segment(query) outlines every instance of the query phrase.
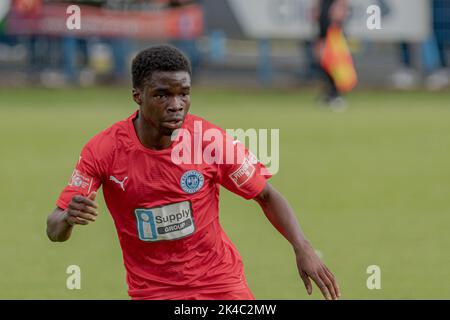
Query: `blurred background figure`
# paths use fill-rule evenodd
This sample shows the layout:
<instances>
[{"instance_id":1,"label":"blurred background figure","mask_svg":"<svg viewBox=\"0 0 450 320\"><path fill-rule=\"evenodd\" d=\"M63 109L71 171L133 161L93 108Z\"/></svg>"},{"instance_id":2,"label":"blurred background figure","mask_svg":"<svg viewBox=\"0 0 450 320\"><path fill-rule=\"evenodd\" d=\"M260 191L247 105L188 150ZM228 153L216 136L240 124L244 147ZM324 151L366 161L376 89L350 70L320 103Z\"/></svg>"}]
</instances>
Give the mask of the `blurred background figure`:
<instances>
[{"instance_id":1,"label":"blurred background figure","mask_svg":"<svg viewBox=\"0 0 450 320\"><path fill-rule=\"evenodd\" d=\"M394 88L399 89L405 90L412 89L418 86L420 79L420 75L418 71L414 66L412 60L412 45L406 42L402 42L398 44L399 60L399 68L391 75L390 80L391 84Z\"/></svg>"},{"instance_id":2,"label":"blurred background figure","mask_svg":"<svg viewBox=\"0 0 450 320\"><path fill-rule=\"evenodd\" d=\"M439 90L444 89L450 85L450 73L448 69L448 63L447 50L450 43L450 2L445 0L433 0L432 5L433 33L430 38L428 43L424 45L431 45L431 49L424 48L424 57L426 68L427 76L425 80L425 86L431 90ZM426 53L433 50L433 48L437 48L433 56L428 59Z\"/></svg>"},{"instance_id":3,"label":"blurred background figure","mask_svg":"<svg viewBox=\"0 0 450 320\"><path fill-rule=\"evenodd\" d=\"M348 4L347 0L318 0L316 12L316 17L318 25L319 33L315 48L316 58L322 70L324 82L324 87L321 99L323 103L334 109L344 110L345 106L345 102L342 96L342 91L345 86L340 86L342 81L333 70L341 68L340 64L346 63L340 60L331 52L333 46L336 41L340 41L340 48L346 47L345 40L343 36L342 29L348 14ZM342 53L345 55L349 55L347 47L345 52ZM354 68L350 60L350 69ZM354 86L352 84L348 91ZM351 73L351 70L344 73Z\"/></svg>"},{"instance_id":4,"label":"blurred background figure","mask_svg":"<svg viewBox=\"0 0 450 320\"><path fill-rule=\"evenodd\" d=\"M448 69L447 47L450 42L450 2L443 0L430 0L431 8L431 32L428 38L420 44L420 54L416 62L414 60L414 52L415 47L413 43L405 42L398 43L400 67L390 76L390 82L394 88L405 90L419 88L423 77L423 83L426 88L433 91L445 89L450 85L450 73Z\"/></svg>"},{"instance_id":5,"label":"blurred background figure","mask_svg":"<svg viewBox=\"0 0 450 320\"><path fill-rule=\"evenodd\" d=\"M193 38L188 35L187 37L182 36L178 39L174 39L171 44L173 45L185 53L191 62L191 66L193 75L194 75L193 79L195 79L195 76L199 70L201 58L201 54L198 48L197 38ZM201 0L169 0L167 6L168 9L176 9L184 6L197 5L201 5Z\"/></svg>"}]
</instances>

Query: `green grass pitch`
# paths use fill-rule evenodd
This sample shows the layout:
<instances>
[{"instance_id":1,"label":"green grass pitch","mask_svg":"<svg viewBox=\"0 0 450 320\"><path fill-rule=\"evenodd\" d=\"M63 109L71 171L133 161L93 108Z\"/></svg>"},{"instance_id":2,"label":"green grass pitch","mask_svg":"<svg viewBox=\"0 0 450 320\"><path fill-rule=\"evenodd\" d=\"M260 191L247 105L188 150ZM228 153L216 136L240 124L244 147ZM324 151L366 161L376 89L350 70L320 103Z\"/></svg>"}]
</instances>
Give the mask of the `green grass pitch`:
<instances>
[{"instance_id":1,"label":"green grass pitch","mask_svg":"<svg viewBox=\"0 0 450 320\"><path fill-rule=\"evenodd\" d=\"M295 209L303 229L339 281L343 299L383 299L450 298L449 274L450 258L450 93L364 91L356 92L349 97L351 109L340 114L317 108L312 91L302 91L193 89L191 111L225 128L280 128L280 172L270 180L288 199ZM70 241L60 244L50 243L45 234L46 217L54 207L54 202L69 178L82 146L94 134L132 113L136 108L128 89L106 88L50 90L49 89L0 89L1 182L0 191L2 197L0 231L0 299L127 299L124 270L117 236L111 219L100 196L101 215L96 223L76 229ZM293 253L289 245L268 222L255 202L244 200L223 190L221 196L221 219L223 226L242 254L249 284L257 299L309 299L297 273ZM82 274L81 290L66 290L66 268L71 264L80 265ZM378 265L381 269L381 290L369 290L366 286L368 265ZM312 298L320 299L316 286Z\"/></svg>"}]
</instances>

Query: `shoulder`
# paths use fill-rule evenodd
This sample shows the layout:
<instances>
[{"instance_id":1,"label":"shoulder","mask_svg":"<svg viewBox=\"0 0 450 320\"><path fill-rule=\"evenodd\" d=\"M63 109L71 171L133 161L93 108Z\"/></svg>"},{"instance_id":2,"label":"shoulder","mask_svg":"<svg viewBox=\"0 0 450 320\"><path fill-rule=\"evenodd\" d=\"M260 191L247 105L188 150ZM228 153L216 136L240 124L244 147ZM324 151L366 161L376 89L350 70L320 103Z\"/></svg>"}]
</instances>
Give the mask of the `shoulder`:
<instances>
[{"instance_id":1,"label":"shoulder","mask_svg":"<svg viewBox=\"0 0 450 320\"><path fill-rule=\"evenodd\" d=\"M129 144L129 124L130 118L128 118L115 123L111 126L101 131L95 135L85 144L84 149L92 154L96 158L103 158L108 156L115 152L115 150L125 145Z\"/></svg>"}]
</instances>

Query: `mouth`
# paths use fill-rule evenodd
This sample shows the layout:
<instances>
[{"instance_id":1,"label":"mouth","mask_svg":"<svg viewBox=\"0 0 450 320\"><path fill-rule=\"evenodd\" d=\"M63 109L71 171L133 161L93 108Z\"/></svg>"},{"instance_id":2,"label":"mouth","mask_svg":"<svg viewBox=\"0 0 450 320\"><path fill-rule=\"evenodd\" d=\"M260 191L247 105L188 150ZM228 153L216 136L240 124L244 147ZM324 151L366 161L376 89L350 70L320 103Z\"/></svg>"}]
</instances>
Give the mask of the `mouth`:
<instances>
[{"instance_id":1,"label":"mouth","mask_svg":"<svg viewBox=\"0 0 450 320\"><path fill-rule=\"evenodd\" d=\"M163 121L164 126L170 129L174 129L173 130L181 128L182 124L183 124L183 120L181 119L171 119L173 120L169 120Z\"/></svg>"}]
</instances>

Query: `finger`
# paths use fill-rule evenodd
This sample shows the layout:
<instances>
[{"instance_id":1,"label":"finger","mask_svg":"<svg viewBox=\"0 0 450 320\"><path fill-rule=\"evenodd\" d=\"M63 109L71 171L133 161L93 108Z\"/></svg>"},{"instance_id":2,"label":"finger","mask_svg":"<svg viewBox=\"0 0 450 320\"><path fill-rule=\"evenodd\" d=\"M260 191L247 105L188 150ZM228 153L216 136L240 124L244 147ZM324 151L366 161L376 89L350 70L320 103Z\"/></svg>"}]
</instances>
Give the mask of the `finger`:
<instances>
[{"instance_id":1,"label":"finger","mask_svg":"<svg viewBox=\"0 0 450 320\"><path fill-rule=\"evenodd\" d=\"M87 213L77 210L69 210L68 213L71 216L75 218L79 218L90 221L94 221L96 220L96 216L91 214Z\"/></svg>"},{"instance_id":2,"label":"finger","mask_svg":"<svg viewBox=\"0 0 450 320\"><path fill-rule=\"evenodd\" d=\"M97 193L94 191L90 193L88 197L89 200L95 201L95 200Z\"/></svg>"},{"instance_id":3,"label":"finger","mask_svg":"<svg viewBox=\"0 0 450 320\"><path fill-rule=\"evenodd\" d=\"M69 209L75 210L83 212L92 214L93 215L98 215L98 213L96 209L83 203L71 202L69 205Z\"/></svg>"},{"instance_id":4,"label":"finger","mask_svg":"<svg viewBox=\"0 0 450 320\"><path fill-rule=\"evenodd\" d=\"M86 213L81 212L77 217L78 219L82 218L81 219L94 222L96 221L96 217L93 215Z\"/></svg>"},{"instance_id":5,"label":"finger","mask_svg":"<svg viewBox=\"0 0 450 320\"><path fill-rule=\"evenodd\" d=\"M315 275L311 277L321 291L323 296L328 300L331 300L331 297L328 291L328 289L321 279L318 274L315 274Z\"/></svg>"},{"instance_id":6,"label":"finger","mask_svg":"<svg viewBox=\"0 0 450 320\"><path fill-rule=\"evenodd\" d=\"M313 294L312 293L312 285L310 280L308 276L305 272L301 272L300 275L303 281L308 294L309 295Z\"/></svg>"},{"instance_id":7,"label":"finger","mask_svg":"<svg viewBox=\"0 0 450 320\"><path fill-rule=\"evenodd\" d=\"M82 211L91 212L92 214L96 214L97 212L96 208L95 208L84 203L82 203L71 201L69 204L69 209Z\"/></svg>"},{"instance_id":8,"label":"finger","mask_svg":"<svg viewBox=\"0 0 450 320\"><path fill-rule=\"evenodd\" d=\"M68 224L72 226L77 225L87 225L89 222L83 219L72 216L69 216L66 220Z\"/></svg>"},{"instance_id":9,"label":"finger","mask_svg":"<svg viewBox=\"0 0 450 320\"><path fill-rule=\"evenodd\" d=\"M86 197L81 197L83 196L79 197L78 197L76 202L82 203L90 206L96 208L98 208L98 204L94 201Z\"/></svg>"},{"instance_id":10,"label":"finger","mask_svg":"<svg viewBox=\"0 0 450 320\"><path fill-rule=\"evenodd\" d=\"M97 203L92 200L82 196L74 196L72 199L73 202L79 203L83 203L92 207L97 208L99 208L98 207Z\"/></svg>"},{"instance_id":11,"label":"finger","mask_svg":"<svg viewBox=\"0 0 450 320\"><path fill-rule=\"evenodd\" d=\"M341 295L340 289L336 279L333 273L325 266L325 269L328 275L328 276L332 282L334 288L337 296L339 298Z\"/></svg>"},{"instance_id":12,"label":"finger","mask_svg":"<svg viewBox=\"0 0 450 320\"><path fill-rule=\"evenodd\" d=\"M69 224L71 226L73 226L75 223L76 218L74 217L72 217L68 215L67 214L64 218L64 219L68 225Z\"/></svg>"},{"instance_id":13,"label":"finger","mask_svg":"<svg viewBox=\"0 0 450 320\"><path fill-rule=\"evenodd\" d=\"M75 220L75 224L82 225L88 225L89 223L90 222L84 219L82 219L78 217L76 217Z\"/></svg>"},{"instance_id":14,"label":"finger","mask_svg":"<svg viewBox=\"0 0 450 320\"><path fill-rule=\"evenodd\" d=\"M324 269L319 275L326 286L328 290L328 291L331 295L331 297L333 300L337 300L337 295L334 289L333 283L332 283Z\"/></svg>"},{"instance_id":15,"label":"finger","mask_svg":"<svg viewBox=\"0 0 450 320\"><path fill-rule=\"evenodd\" d=\"M319 275L322 281L325 285L327 287L328 291L331 295L331 297L333 300L337 300L337 295L334 288L332 281L329 277L324 268L320 273L319 271Z\"/></svg>"}]
</instances>

